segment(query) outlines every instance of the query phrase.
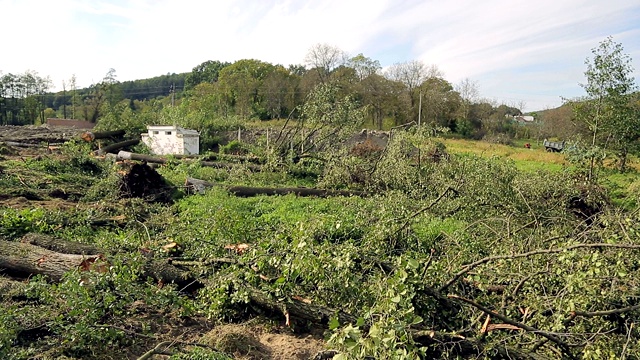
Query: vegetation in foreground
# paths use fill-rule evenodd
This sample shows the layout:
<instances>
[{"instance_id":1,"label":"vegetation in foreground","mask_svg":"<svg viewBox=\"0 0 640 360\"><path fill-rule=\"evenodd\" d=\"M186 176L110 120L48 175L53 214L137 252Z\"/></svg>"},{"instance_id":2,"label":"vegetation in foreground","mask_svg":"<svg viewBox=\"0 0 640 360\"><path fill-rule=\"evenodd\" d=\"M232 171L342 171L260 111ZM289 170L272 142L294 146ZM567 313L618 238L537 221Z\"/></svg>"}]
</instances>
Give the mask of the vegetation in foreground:
<instances>
[{"instance_id":1,"label":"vegetation in foreground","mask_svg":"<svg viewBox=\"0 0 640 360\"><path fill-rule=\"evenodd\" d=\"M366 190L371 197L306 198L293 195L239 198L219 187L192 195L177 185L173 203L154 203L121 195L117 165L90 157L87 145L66 145L61 155L3 162L2 190L27 188L43 200L50 199L51 187L78 194L71 207L41 208L7 206L2 209L0 232L5 241L16 242L31 232L104 248L108 269L69 272L57 282L39 274L19 283L3 277L0 350L4 358L58 358L95 359L136 358L167 340L173 344L169 349L174 359L251 357L234 347L226 347L205 334L217 324L258 319L270 329L300 334L320 332L337 359L488 358L631 358L640 351L637 347L638 282L634 276L639 251L637 211L627 211L611 204L606 189L586 183L577 171L521 172L511 161L465 154L429 157L440 145L418 133L398 132L385 149L350 150L333 159L331 166L318 167L315 158L288 165L288 171L249 172L241 164L230 171L183 163L169 163L158 170L163 177L178 185L188 176L224 184L243 184L277 187L302 184ZM169 283L159 283L146 275L145 265L151 258L176 264L201 284L198 290ZM329 310L328 316L315 319L295 317L300 306L314 306ZM420 143L422 158L418 164L413 143Z\"/></svg>"},{"instance_id":2,"label":"vegetation in foreground","mask_svg":"<svg viewBox=\"0 0 640 360\"><path fill-rule=\"evenodd\" d=\"M136 112L124 103L110 103L99 126L125 126L131 135L153 120L200 127L207 150L217 147L220 153L205 156L228 162L211 166L211 161L167 159L157 171L145 164L114 162L92 156L91 144L67 142L57 154L24 155L5 145L0 170L0 301L0 357L14 359L148 359L160 354L176 359L283 359L287 358L380 359L638 359L638 284L635 276L640 248L635 173L626 166L638 139L616 127L634 114L627 81L628 66L601 66L604 61L590 68L589 97L573 107L578 121L596 113L597 124L587 123L592 139L590 146L578 145L565 154L570 166L554 155L533 166L528 156L539 149L506 148L503 156L485 156L460 147L459 141L434 138L441 126L400 126L381 140L367 136L354 143L353 134L371 114L334 82L316 85L296 111L296 121L286 120L276 138L257 137L253 143L220 141L221 131L238 129L242 118L226 117L220 123L195 96L181 106ZM235 324L258 331L292 335L315 334L315 343L304 352L278 355L255 335L236 331ZM351 196L306 197L294 195L298 185L344 191ZM602 146L613 139L621 175L609 172ZM251 196L250 187L290 189L288 196ZM620 87L598 87L598 73L617 72ZM605 42L594 54L598 57L617 47ZM260 165L230 162L241 159L259 160ZM249 102L233 110L249 111ZM612 116L623 109L625 118ZM437 86L437 78L424 85ZM499 130L493 140L502 142Z\"/></svg>"}]
</instances>

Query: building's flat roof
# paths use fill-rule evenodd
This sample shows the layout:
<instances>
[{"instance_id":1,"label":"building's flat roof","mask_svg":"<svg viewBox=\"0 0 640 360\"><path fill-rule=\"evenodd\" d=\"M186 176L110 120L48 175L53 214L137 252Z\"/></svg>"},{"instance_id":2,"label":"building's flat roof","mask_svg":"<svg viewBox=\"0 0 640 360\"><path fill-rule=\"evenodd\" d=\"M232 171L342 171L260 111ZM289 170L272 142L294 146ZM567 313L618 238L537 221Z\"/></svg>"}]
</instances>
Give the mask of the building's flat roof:
<instances>
[{"instance_id":1,"label":"building's flat roof","mask_svg":"<svg viewBox=\"0 0 640 360\"><path fill-rule=\"evenodd\" d=\"M199 135L198 131L190 129L185 129L181 127L169 125L148 125L147 128L150 131L157 131L161 130L168 131L175 131L180 134L194 136Z\"/></svg>"}]
</instances>

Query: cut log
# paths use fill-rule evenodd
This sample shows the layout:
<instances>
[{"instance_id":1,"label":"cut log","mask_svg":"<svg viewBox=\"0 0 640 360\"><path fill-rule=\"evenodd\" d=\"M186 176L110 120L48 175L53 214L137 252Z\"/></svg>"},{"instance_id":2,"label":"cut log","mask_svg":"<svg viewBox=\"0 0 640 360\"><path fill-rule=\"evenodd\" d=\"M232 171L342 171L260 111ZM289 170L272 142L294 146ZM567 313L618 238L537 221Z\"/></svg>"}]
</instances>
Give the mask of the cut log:
<instances>
[{"instance_id":1,"label":"cut log","mask_svg":"<svg viewBox=\"0 0 640 360\"><path fill-rule=\"evenodd\" d=\"M259 290L251 287L246 287L250 301L255 305L263 309L274 312L281 312L285 316L289 315L296 318L308 321L312 323L326 327L332 318L336 316L340 324L356 324L357 318L352 315L342 311L333 309L296 300L292 300L288 302L282 302L272 299L266 294Z\"/></svg>"},{"instance_id":2,"label":"cut log","mask_svg":"<svg viewBox=\"0 0 640 360\"><path fill-rule=\"evenodd\" d=\"M93 255L89 256L73 254L65 254L59 253L26 243L18 242L13 242L0 240L0 269L12 274L22 276L34 274L41 274L46 276L56 282L60 281L65 273L71 270L78 269L84 264L93 263L100 259L98 255Z\"/></svg>"},{"instance_id":3,"label":"cut log","mask_svg":"<svg viewBox=\"0 0 640 360\"><path fill-rule=\"evenodd\" d=\"M117 155L117 160L132 160L145 161L148 163L152 163L163 164L167 162L167 159L152 156L124 151L119 151Z\"/></svg>"},{"instance_id":4,"label":"cut log","mask_svg":"<svg viewBox=\"0 0 640 360\"><path fill-rule=\"evenodd\" d=\"M0 277L0 301L4 301L4 300L13 298L19 296L25 291L26 285L24 282L15 281L5 277Z\"/></svg>"},{"instance_id":5,"label":"cut log","mask_svg":"<svg viewBox=\"0 0 640 360\"><path fill-rule=\"evenodd\" d=\"M87 142L91 142L97 139L101 139L114 137L121 136L125 135L125 130L113 130L115 131L95 132L87 131L81 134L80 137Z\"/></svg>"},{"instance_id":6,"label":"cut log","mask_svg":"<svg viewBox=\"0 0 640 360\"><path fill-rule=\"evenodd\" d=\"M133 140L128 140L112 144L104 147L94 152L97 155L103 155L107 153L114 152L128 146L132 146L137 145L140 141L140 139L131 139Z\"/></svg>"},{"instance_id":7,"label":"cut log","mask_svg":"<svg viewBox=\"0 0 640 360\"><path fill-rule=\"evenodd\" d=\"M144 161L148 163L163 164L167 163L168 159L161 157L147 155L134 153L126 151L119 151L117 155L117 160L131 160ZM199 165L206 167L210 167L224 169L230 169L236 166L243 166L248 169L256 172L261 170L261 166L253 164L245 164L241 165L234 163L223 162L201 161ZM185 155L171 155L178 159L193 159Z\"/></svg>"},{"instance_id":8,"label":"cut log","mask_svg":"<svg viewBox=\"0 0 640 360\"><path fill-rule=\"evenodd\" d=\"M93 255L104 254L104 251L94 246L55 238L49 235L34 233L30 233L23 236L20 240L20 242L33 245L59 253L67 254L86 255Z\"/></svg>"},{"instance_id":9,"label":"cut log","mask_svg":"<svg viewBox=\"0 0 640 360\"><path fill-rule=\"evenodd\" d=\"M223 162L200 161L200 165L206 167L210 167L222 169L230 169L239 166L241 166L245 168L254 172L258 172L262 170L262 168L260 165L252 164L242 164Z\"/></svg>"},{"instance_id":10,"label":"cut log","mask_svg":"<svg viewBox=\"0 0 640 360\"><path fill-rule=\"evenodd\" d=\"M85 271L89 270L106 271L109 266L103 255L89 255L67 254L49 250L29 243L0 240L0 271L15 276L27 277L36 274L44 275L54 282L59 282L66 272L76 270ZM192 290L203 286L187 272L181 270L170 264L167 260L151 259L143 267L143 277L149 277L164 284L175 283L179 288ZM59 239L51 239L52 243L65 243Z\"/></svg>"},{"instance_id":11,"label":"cut log","mask_svg":"<svg viewBox=\"0 0 640 360\"><path fill-rule=\"evenodd\" d=\"M361 191L355 191L333 190L306 188L268 188L258 187L236 186L231 186L213 183L198 179L192 178L187 178L185 184L188 187L198 193L203 193L207 188L220 187L224 188L231 193L240 197L249 197L261 195L282 195L293 194L304 197L311 196L321 197L344 196L358 196L363 197L371 194Z\"/></svg>"},{"instance_id":12,"label":"cut log","mask_svg":"<svg viewBox=\"0 0 640 360\"><path fill-rule=\"evenodd\" d=\"M3 143L6 144L6 145L16 147L29 147L34 148L43 147L39 144L26 143L22 143L16 142L8 141Z\"/></svg>"}]
</instances>

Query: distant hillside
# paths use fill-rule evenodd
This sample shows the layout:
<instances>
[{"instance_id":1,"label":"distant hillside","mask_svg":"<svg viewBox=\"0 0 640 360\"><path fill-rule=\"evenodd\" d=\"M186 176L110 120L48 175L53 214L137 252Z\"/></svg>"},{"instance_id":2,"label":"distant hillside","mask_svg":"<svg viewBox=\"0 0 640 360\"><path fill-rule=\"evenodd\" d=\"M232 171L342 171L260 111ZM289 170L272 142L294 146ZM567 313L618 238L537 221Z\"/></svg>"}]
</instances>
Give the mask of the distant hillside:
<instances>
[{"instance_id":1,"label":"distant hillside","mask_svg":"<svg viewBox=\"0 0 640 360\"><path fill-rule=\"evenodd\" d=\"M182 73L180 74L170 74L162 75L151 78L120 82L116 84L116 91L121 94L123 98L134 100L141 100L150 99L167 96L171 94L172 90L178 93L184 89L185 79L189 73ZM57 109L64 103L71 105L72 91L68 89L65 91L61 91L54 93L47 94L43 97L45 107ZM77 90L77 96L82 96L90 93L91 88L83 88Z\"/></svg>"},{"instance_id":2,"label":"distant hillside","mask_svg":"<svg viewBox=\"0 0 640 360\"><path fill-rule=\"evenodd\" d=\"M180 92L183 90L186 77L189 73L183 73L179 74L168 74L146 79L127 81L119 83L123 97L128 99L137 100L151 99L160 96L167 96L171 94L172 90L176 92Z\"/></svg>"}]
</instances>

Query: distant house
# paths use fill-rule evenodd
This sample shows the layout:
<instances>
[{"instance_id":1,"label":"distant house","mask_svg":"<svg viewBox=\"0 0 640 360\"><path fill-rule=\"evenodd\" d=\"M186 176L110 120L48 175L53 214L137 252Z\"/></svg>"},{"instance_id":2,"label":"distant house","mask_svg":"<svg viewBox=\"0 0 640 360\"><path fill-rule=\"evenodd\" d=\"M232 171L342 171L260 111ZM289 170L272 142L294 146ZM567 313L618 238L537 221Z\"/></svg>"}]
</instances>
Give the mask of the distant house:
<instances>
[{"instance_id":1,"label":"distant house","mask_svg":"<svg viewBox=\"0 0 640 360\"><path fill-rule=\"evenodd\" d=\"M515 116L513 117L514 121L521 123L527 123L534 122L534 116L521 115L519 116Z\"/></svg>"},{"instance_id":2,"label":"distant house","mask_svg":"<svg viewBox=\"0 0 640 360\"><path fill-rule=\"evenodd\" d=\"M47 118L46 125L54 127L66 127L80 129L92 129L96 124L88 121L69 119Z\"/></svg>"},{"instance_id":3,"label":"distant house","mask_svg":"<svg viewBox=\"0 0 640 360\"><path fill-rule=\"evenodd\" d=\"M175 126L160 126L155 125L147 127L148 132L141 134L143 142L150 148L152 153L158 155L190 155L199 154L199 133L195 130L186 129Z\"/></svg>"}]
</instances>

